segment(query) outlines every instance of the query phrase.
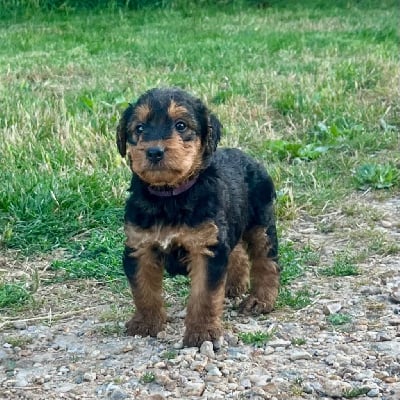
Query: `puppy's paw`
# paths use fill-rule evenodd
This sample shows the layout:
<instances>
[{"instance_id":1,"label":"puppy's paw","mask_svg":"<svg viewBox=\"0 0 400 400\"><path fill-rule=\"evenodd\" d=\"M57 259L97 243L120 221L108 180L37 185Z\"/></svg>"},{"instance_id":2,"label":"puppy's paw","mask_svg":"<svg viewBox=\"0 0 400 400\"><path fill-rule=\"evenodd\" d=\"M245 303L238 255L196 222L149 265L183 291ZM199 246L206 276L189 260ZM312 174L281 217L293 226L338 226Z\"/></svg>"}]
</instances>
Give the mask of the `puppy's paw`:
<instances>
[{"instance_id":1,"label":"puppy's paw","mask_svg":"<svg viewBox=\"0 0 400 400\"><path fill-rule=\"evenodd\" d=\"M248 289L249 285L247 281L243 281L245 282L227 282L225 292L226 297L232 298L239 297L245 293Z\"/></svg>"},{"instance_id":2,"label":"puppy's paw","mask_svg":"<svg viewBox=\"0 0 400 400\"><path fill-rule=\"evenodd\" d=\"M223 334L223 330L221 326L217 325L212 325L210 326L199 326L187 328L184 337L183 342L184 346L189 347L200 347L203 342L208 341L212 342L216 351L220 346L220 339Z\"/></svg>"},{"instance_id":3,"label":"puppy's paw","mask_svg":"<svg viewBox=\"0 0 400 400\"><path fill-rule=\"evenodd\" d=\"M276 296L267 296L262 300L252 294L248 295L239 306L239 311L245 314L265 314L271 312L274 308L275 303L276 299Z\"/></svg>"},{"instance_id":4,"label":"puppy's paw","mask_svg":"<svg viewBox=\"0 0 400 400\"><path fill-rule=\"evenodd\" d=\"M162 318L154 319L144 318L143 316L135 314L129 321L128 320L125 324L127 335L133 336L138 335L145 337L146 336L151 336L155 337L159 332L163 330L163 327L165 322Z\"/></svg>"}]
</instances>

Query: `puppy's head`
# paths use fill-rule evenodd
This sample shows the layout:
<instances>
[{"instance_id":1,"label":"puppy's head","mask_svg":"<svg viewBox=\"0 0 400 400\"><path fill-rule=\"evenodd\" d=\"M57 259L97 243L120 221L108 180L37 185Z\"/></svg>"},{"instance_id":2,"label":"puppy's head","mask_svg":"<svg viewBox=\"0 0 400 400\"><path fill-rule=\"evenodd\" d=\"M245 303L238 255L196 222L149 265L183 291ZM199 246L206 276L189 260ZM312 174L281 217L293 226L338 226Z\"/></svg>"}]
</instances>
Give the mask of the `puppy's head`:
<instances>
[{"instance_id":1,"label":"puppy's head","mask_svg":"<svg viewBox=\"0 0 400 400\"><path fill-rule=\"evenodd\" d=\"M221 131L221 124L215 116L211 114L202 102L180 89L172 88L170 89L152 89L141 96L135 104L129 106L124 112L117 128L117 143L119 152L123 156L128 155L131 170L150 186L163 186L176 187L194 177L208 165L209 158L215 150L220 139Z\"/></svg>"}]
</instances>

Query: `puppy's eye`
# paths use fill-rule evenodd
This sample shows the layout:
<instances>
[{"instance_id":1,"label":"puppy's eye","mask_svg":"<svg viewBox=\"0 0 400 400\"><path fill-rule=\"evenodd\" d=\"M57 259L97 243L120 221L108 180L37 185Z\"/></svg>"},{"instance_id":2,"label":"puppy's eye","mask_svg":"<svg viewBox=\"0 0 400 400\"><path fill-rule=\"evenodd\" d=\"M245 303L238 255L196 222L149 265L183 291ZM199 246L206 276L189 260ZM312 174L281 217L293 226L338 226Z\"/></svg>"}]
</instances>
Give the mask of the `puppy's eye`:
<instances>
[{"instance_id":1,"label":"puppy's eye","mask_svg":"<svg viewBox=\"0 0 400 400\"><path fill-rule=\"evenodd\" d=\"M139 135L143 133L144 129L144 128L143 124L138 124L135 129L136 133L137 134Z\"/></svg>"},{"instance_id":2,"label":"puppy's eye","mask_svg":"<svg viewBox=\"0 0 400 400\"><path fill-rule=\"evenodd\" d=\"M175 124L175 129L179 132L184 132L186 130L187 126L185 122L181 121L177 121Z\"/></svg>"}]
</instances>

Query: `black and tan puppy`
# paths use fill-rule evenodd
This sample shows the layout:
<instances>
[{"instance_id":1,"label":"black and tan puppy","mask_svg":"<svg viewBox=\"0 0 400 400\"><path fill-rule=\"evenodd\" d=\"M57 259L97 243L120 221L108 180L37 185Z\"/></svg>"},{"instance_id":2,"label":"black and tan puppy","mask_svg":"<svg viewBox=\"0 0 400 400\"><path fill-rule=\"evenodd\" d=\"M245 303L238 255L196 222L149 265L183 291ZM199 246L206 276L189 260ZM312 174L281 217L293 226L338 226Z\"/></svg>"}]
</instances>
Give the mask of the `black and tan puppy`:
<instances>
[{"instance_id":1,"label":"black and tan puppy","mask_svg":"<svg viewBox=\"0 0 400 400\"><path fill-rule=\"evenodd\" d=\"M275 196L273 182L261 165L237 149L216 149L221 136L221 124L200 100L179 89L153 89L145 93L123 113L117 131L117 144L121 156L128 155L129 164L133 174L130 188L131 194L126 204L125 219L126 242L123 263L132 291L137 313L126 323L128 335L157 335L167 320L162 295L162 282L164 267L170 274L188 274L191 280L191 290L185 323L184 346L198 346L204 341L214 341L222 335L221 318L225 294L232 296L242 295L250 287L250 292L241 305L242 312L265 313L272 311L278 293L279 273L277 262L277 238L273 203Z\"/></svg>"}]
</instances>

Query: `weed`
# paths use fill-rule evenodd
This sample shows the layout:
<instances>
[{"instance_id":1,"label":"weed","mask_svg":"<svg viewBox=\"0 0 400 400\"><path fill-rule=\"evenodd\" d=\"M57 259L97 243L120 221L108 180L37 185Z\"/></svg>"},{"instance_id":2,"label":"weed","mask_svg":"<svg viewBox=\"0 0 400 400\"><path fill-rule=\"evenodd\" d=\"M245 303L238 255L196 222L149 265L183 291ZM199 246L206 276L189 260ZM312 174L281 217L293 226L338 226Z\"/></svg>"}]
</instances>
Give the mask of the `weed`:
<instances>
[{"instance_id":1,"label":"weed","mask_svg":"<svg viewBox=\"0 0 400 400\"><path fill-rule=\"evenodd\" d=\"M167 360L171 360L175 358L176 358L177 354L178 353L174 350L165 350L161 355L162 358Z\"/></svg>"},{"instance_id":2,"label":"weed","mask_svg":"<svg viewBox=\"0 0 400 400\"><path fill-rule=\"evenodd\" d=\"M349 390L344 391L343 396L343 397L347 399L354 398L367 394L370 389L366 387L361 387L359 388L353 388Z\"/></svg>"},{"instance_id":3,"label":"weed","mask_svg":"<svg viewBox=\"0 0 400 400\"><path fill-rule=\"evenodd\" d=\"M31 299L31 293L24 288L22 284L6 283L0 283L0 309L11 307L18 307L22 305Z\"/></svg>"},{"instance_id":4,"label":"weed","mask_svg":"<svg viewBox=\"0 0 400 400\"><path fill-rule=\"evenodd\" d=\"M286 160L288 161L296 159L309 161L314 160L318 158L329 150L329 146L323 146L316 143L312 143L306 144L301 143L289 142L285 140L276 140L268 142L267 146L268 150L272 151L276 155L282 160Z\"/></svg>"},{"instance_id":5,"label":"weed","mask_svg":"<svg viewBox=\"0 0 400 400\"><path fill-rule=\"evenodd\" d=\"M31 344L33 340L31 337L23 336L12 336L6 338L6 342L12 346L13 347L25 348L27 345Z\"/></svg>"},{"instance_id":6,"label":"weed","mask_svg":"<svg viewBox=\"0 0 400 400\"><path fill-rule=\"evenodd\" d=\"M400 170L394 166L390 164L363 164L357 168L354 174L354 178L357 189L365 190L369 188L376 189L386 189L398 184L400 181Z\"/></svg>"},{"instance_id":7,"label":"weed","mask_svg":"<svg viewBox=\"0 0 400 400\"><path fill-rule=\"evenodd\" d=\"M343 313L335 313L337 314L332 314L327 317L328 322L333 326L339 326L347 324L351 322L352 320L351 316L349 314Z\"/></svg>"},{"instance_id":8,"label":"weed","mask_svg":"<svg viewBox=\"0 0 400 400\"><path fill-rule=\"evenodd\" d=\"M117 323L119 322L117 322L110 324L106 324L98 327L97 332L102 335L105 336L122 336L125 331L126 330Z\"/></svg>"},{"instance_id":9,"label":"weed","mask_svg":"<svg viewBox=\"0 0 400 400\"><path fill-rule=\"evenodd\" d=\"M309 290L305 289L300 290L293 292L286 288L282 287L279 292L279 296L278 297L276 307L281 308L287 306L296 309L300 309L305 307L311 304L311 300L313 295Z\"/></svg>"},{"instance_id":10,"label":"weed","mask_svg":"<svg viewBox=\"0 0 400 400\"><path fill-rule=\"evenodd\" d=\"M238 334L239 339L244 343L259 346L263 345L266 343L274 336L274 332L267 332L257 331L255 332L242 332Z\"/></svg>"},{"instance_id":11,"label":"weed","mask_svg":"<svg viewBox=\"0 0 400 400\"><path fill-rule=\"evenodd\" d=\"M152 372L146 372L142 374L140 380L141 383L145 384L153 382L155 379L155 374Z\"/></svg>"},{"instance_id":12,"label":"weed","mask_svg":"<svg viewBox=\"0 0 400 400\"><path fill-rule=\"evenodd\" d=\"M339 255L334 261L333 266L325 268L320 271L321 275L330 276L337 276L335 277L344 276L354 276L360 274L358 267L354 265L351 259L348 255L344 254L345 255Z\"/></svg>"},{"instance_id":13,"label":"weed","mask_svg":"<svg viewBox=\"0 0 400 400\"><path fill-rule=\"evenodd\" d=\"M304 268L310 265L315 265L319 259L319 255L310 247L305 247L301 249L296 249L292 243L287 242L280 245L280 253L281 275L280 277L282 286L288 284L303 274Z\"/></svg>"},{"instance_id":14,"label":"weed","mask_svg":"<svg viewBox=\"0 0 400 400\"><path fill-rule=\"evenodd\" d=\"M175 295L182 299L187 299L190 292L190 280L187 276L181 275L177 275L173 277L168 276L164 279L163 283L165 291L171 295Z\"/></svg>"},{"instance_id":15,"label":"weed","mask_svg":"<svg viewBox=\"0 0 400 400\"><path fill-rule=\"evenodd\" d=\"M297 346L301 346L305 344L306 344L306 339L302 338L293 338L291 341L292 345Z\"/></svg>"}]
</instances>

